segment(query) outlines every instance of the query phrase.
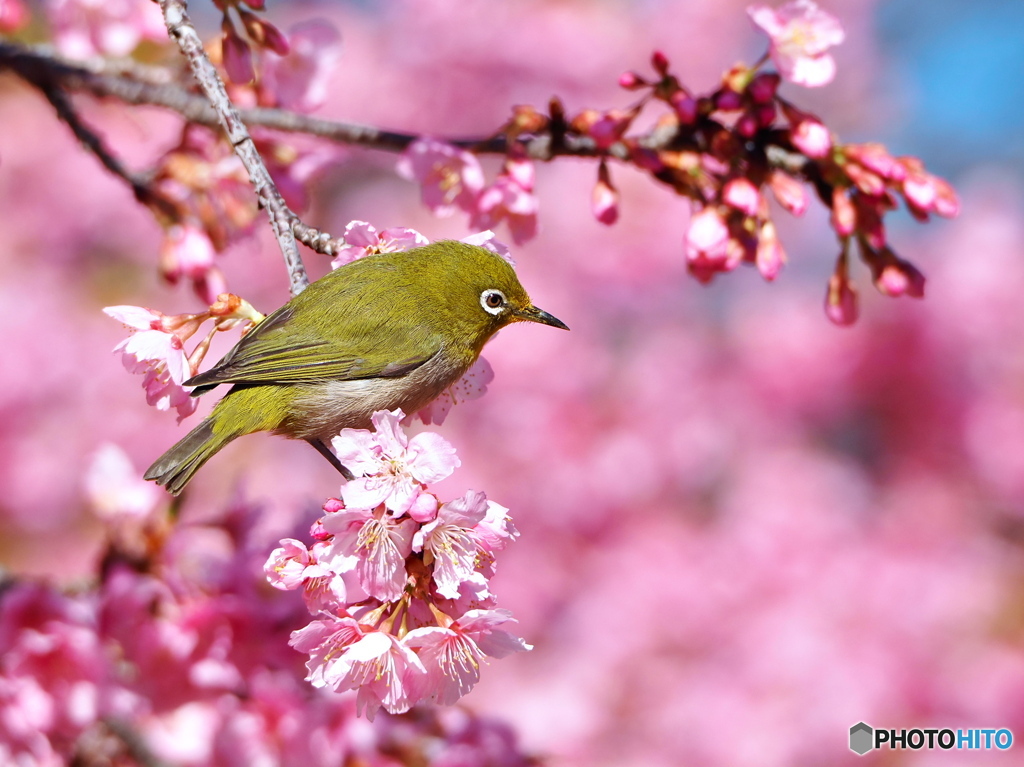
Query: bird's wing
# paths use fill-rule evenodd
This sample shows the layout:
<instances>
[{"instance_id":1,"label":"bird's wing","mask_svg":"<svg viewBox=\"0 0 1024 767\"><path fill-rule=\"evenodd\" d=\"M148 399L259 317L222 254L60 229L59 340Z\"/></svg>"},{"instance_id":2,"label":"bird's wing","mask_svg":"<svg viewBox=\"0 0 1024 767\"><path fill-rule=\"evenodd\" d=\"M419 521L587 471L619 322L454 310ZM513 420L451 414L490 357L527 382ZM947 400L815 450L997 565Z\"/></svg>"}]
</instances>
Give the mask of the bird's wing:
<instances>
[{"instance_id":1,"label":"bird's wing","mask_svg":"<svg viewBox=\"0 0 1024 767\"><path fill-rule=\"evenodd\" d=\"M307 383L328 380L343 380L403 376L420 366L441 350L441 340L425 328L404 328L405 332L388 332L387 328L369 318L354 322L335 324L333 328L346 327L344 331L334 331L330 340L307 324L295 321L293 307L286 305L263 320L214 367L189 379L184 385L200 387L192 392L198 395L222 383ZM388 348L386 356L379 353L382 348Z\"/></svg>"}]
</instances>

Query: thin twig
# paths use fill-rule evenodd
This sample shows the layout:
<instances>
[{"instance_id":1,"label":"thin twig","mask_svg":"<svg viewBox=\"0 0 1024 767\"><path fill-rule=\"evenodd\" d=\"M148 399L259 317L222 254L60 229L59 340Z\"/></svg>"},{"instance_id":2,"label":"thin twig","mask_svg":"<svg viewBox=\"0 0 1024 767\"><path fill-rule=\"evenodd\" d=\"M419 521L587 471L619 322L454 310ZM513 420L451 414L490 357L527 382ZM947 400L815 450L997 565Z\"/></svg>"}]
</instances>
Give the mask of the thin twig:
<instances>
[{"instance_id":1,"label":"thin twig","mask_svg":"<svg viewBox=\"0 0 1024 767\"><path fill-rule=\"evenodd\" d=\"M75 110L66 93L48 82L41 82L36 84L56 111L60 119L66 123L83 146L94 155L109 172L122 179L130 186L136 199L141 203L169 218L173 218L177 213L173 204L153 188L145 176L128 170L123 164L108 148L98 134L85 123Z\"/></svg>"},{"instance_id":2,"label":"thin twig","mask_svg":"<svg viewBox=\"0 0 1024 767\"><path fill-rule=\"evenodd\" d=\"M169 34L176 42L188 62L194 76L212 106L227 137L246 169L261 205L266 210L288 270L291 294L296 295L306 288L309 282L292 229L296 216L288 207L272 179L238 111L232 103L215 68L206 55L199 35L188 16L185 0L159 0Z\"/></svg>"}]
</instances>

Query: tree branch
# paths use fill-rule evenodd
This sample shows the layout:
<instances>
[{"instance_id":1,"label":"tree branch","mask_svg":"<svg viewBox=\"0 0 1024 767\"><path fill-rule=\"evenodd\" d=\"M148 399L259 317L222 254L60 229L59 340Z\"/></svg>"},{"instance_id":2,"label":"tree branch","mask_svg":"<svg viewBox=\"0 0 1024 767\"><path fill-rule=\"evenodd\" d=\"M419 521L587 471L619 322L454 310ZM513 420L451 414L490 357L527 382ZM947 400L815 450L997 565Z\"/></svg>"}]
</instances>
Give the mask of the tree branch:
<instances>
[{"instance_id":1,"label":"tree branch","mask_svg":"<svg viewBox=\"0 0 1024 767\"><path fill-rule=\"evenodd\" d=\"M272 179L238 111L231 102L221 79L204 51L201 40L187 13L185 0L159 0L169 34L177 43L188 62L194 76L216 113L218 120L232 146L245 167L261 205L266 211L289 273L290 290L293 297L305 289L309 282L292 229L297 217L288 207Z\"/></svg>"}]
</instances>

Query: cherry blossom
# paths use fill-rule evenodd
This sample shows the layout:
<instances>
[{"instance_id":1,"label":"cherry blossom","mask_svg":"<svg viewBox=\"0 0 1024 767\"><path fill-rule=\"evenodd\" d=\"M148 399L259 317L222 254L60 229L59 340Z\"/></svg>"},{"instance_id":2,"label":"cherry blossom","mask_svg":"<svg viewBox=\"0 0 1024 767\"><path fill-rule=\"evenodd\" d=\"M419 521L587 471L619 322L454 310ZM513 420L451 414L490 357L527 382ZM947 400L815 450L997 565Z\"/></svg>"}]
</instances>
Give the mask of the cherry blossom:
<instances>
[{"instance_id":1,"label":"cherry blossom","mask_svg":"<svg viewBox=\"0 0 1024 767\"><path fill-rule=\"evenodd\" d=\"M483 171L475 155L436 139L426 137L414 141L401 155L396 167L399 174L405 178L420 184L423 203L437 216L451 216L457 208L472 213L476 208L477 198L485 183Z\"/></svg>"},{"instance_id":2,"label":"cherry blossom","mask_svg":"<svg viewBox=\"0 0 1024 767\"><path fill-rule=\"evenodd\" d=\"M143 39L161 40L167 37L159 7L147 0L47 0L45 7L53 30L55 43L63 54L71 58L86 58L99 55L124 56L131 53Z\"/></svg>"},{"instance_id":3,"label":"cherry blossom","mask_svg":"<svg viewBox=\"0 0 1024 767\"><path fill-rule=\"evenodd\" d=\"M421 234L412 229L396 227L378 232L376 228L364 221L352 221L345 227L344 236L345 245L340 248L330 265L335 269L342 265L363 257L380 253L401 251L428 244L429 240Z\"/></svg>"},{"instance_id":4,"label":"cherry blossom","mask_svg":"<svg viewBox=\"0 0 1024 767\"><path fill-rule=\"evenodd\" d=\"M449 627L427 627L413 630L406 636L405 645L418 649L418 656L425 670L425 696L442 705L450 705L472 690L480 676L480 667L487 656L501 658L513 652L533 649L522 639L501 627L508 623L516 623L507 610L470 610Z\"/></svg>"},{"instance_id":5,"label":"cherry blossom","mask_svg":"<svg viewBox=\"0 0 1024 767\"><path fill-rule=\"evenodd\" d=\"M260 103L309 113L324 105L328 98L330 78L334 76L336 67L341 54L341 38L334 26L324 20L314 19L296 25L290 28L287 35L290 49L286 55L282 56L269 49L262 61L261 79L259 85Z\"/></svg>"},{"instance_id":6,"label":"cherry blossom","mask_svg":"<svg viewBox=\"0 0 1024 767\"><path fill-rule=\"evenodd\" d=\"M748 14L755 24L767 33L771 40L770 55L782 76L791 82L809 87L823 86L832 81L835 75L835 62L828 49L843 42L845 34L837 18L819 8L813 0L792 0L776 10L764 5L753 5L748 8Z\"/></svg>"},{"instance_id":7,"label":"cherry blossom","mask_svg":"<svg viewBox=\"0 0 1024 767\"><path fill-rule=\"evenodd\" d=\"M409 510L422 491L422 485L438 482L450 475L461 463L451 445L436 433L423 432L409 439L401 428L400 423L404 415L400 409L392 412L380 411L371 416L375 432L355 429L344 429L331 441L334 451L340 462L356 477L341 488L346 506L371 509L383 503L393 513L402 514Z\"/></svg>"},{"instance_id":8,"label":"cherry blossom","mask_svg":"<svg viewBox=\"0 0 1024 767\"><path fill-rule=\"evenodd\" d=\"M454 405L464 402L480 398L486 393L488 385L494 378L494 372L489 362L484 357L480 356L460 379L459 379L424 408L413 415L418 418L426 425L441 425Z\"/></svg>"},{"instance_id":9,"label":"cherry blossom","mask_svg":"<svg viewBox=\"0 0 1024 767\"><path fill-rule=\"evenodd\" d=\"M396 601L402 596L408 580L404 562L411 552L416 521L410 518L395 519L382 506L376 509L346 508L327 515L323 521L323 529L334 536L332 545L324 549L323 562L339 574L352 567L363 589L368 595L384 601Z\"/></svg>"},{"instance_id":10,"label":"cherry blossom","mask_svg":"<svg viewBox=\"0 0 1024 767\"><path fill-rule=\"evenodd\" d=\"M195 373L185 352L181 335L173 330L166 330L166 316L152 310L129 306L114 306L103 309L106 314L120 321L133 331L132 335L117 345L113 351L121 353L124 366L130 372L144 375L144 386L149 404L166 411L173 408L177 411L179 422L193 412L198 404L182 384Z\"/></svg>"}]
</instances>

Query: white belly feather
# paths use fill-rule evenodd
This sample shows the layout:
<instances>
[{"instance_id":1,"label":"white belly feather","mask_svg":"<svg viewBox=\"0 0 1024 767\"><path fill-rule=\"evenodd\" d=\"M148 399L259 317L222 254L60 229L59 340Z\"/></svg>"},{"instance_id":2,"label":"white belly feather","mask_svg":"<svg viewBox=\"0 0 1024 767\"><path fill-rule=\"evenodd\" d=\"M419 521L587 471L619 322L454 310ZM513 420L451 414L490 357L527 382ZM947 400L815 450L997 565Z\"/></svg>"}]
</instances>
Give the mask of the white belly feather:
<instances>
[{"instance_id":1,"label":"white belly feather","mask_svg":"<svg viewBox=\"0 0 1024 767\"><path fill-rule=\"evenodd\" d=\"M465 373L472 361L464 365L442 351L408 374L400 377L329 381L315 384L296 384L296 396L291 408L294 415L290 422L289 435L303 439L318 438L327 442L343 428L369 428L372 412L400 408L408 415L424 407ZM294 429L295 424L302 424L301 429Z\"/></svg>"}]
</instances>

